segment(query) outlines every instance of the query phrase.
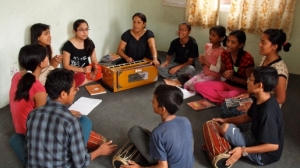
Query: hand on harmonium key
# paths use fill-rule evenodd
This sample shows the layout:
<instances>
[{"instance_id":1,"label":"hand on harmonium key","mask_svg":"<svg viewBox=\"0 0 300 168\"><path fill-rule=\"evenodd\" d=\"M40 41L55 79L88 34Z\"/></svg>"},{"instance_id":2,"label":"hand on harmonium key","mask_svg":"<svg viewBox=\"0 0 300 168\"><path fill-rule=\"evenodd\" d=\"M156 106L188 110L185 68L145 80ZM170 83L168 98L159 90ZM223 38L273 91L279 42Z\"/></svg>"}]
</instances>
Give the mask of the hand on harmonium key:
<instances>
[{"instance_id":1,"label":"hand on harmonium key","mask_svg":"<svg viewBox=\"0 0 300 168\"><path fill-rule=\"evenodd\" d=\"M157 67L161 64L158 62L160 61L154 60L150 63L153 65Z\"/></svg>"},{"instance_id":2,"label":"hand on harmonium key","mask_svg":"<svg viewBox=\"0 0 300 168\"><path fill-rule=\"evenodd\" d=\"M130 63L134 62L134 61L131 57L127 57L126 60L129 64Z\"/></svg>"}]
</instances>

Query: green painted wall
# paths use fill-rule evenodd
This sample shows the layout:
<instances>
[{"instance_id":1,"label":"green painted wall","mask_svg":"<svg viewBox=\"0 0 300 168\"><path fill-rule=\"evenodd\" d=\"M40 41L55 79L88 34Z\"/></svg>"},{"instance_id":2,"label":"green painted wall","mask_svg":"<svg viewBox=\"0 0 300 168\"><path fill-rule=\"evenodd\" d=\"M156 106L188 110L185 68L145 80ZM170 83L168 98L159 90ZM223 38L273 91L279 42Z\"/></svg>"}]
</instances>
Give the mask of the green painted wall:
<instances>
[{"instance_id":1,"label":"green painted wall","mask_svg":"<svg viewBox=\"0 0 300 168\"><path fill-rule=\"evenodd\" d=\"M143 13L147 16L147 28L153 31L155 35L157 49L163 51L167 51L170 43L173 39L177 37L175 34L175 30L177 29L179 23L185 21L185 8L167 6L163 6L160 0L133 0L135 7L130 10L136 9ZM296 19L300 17L300 2L298 1L295 8L294 22L291 36L288 41L293 45L288 52L281 51L280 54L284 60L288 67L290 73L296 74L300 74L300 55L299 51L300 37L300 19ZM255 59L256 65L258 65L260 61L261 57L258 52L258 45L260 37L257 35L247 34L247 40L246 44L245 49L251 53ZM192 31L191 35L197 40L199 47L200 54L205 50L203 48L204 44L208 42L208 29L204 29L200 27L192 27ZM221 12L220 17L220 24L224 26L228 25L227 24L227 12Z\"/></svg>"}]
</instances>

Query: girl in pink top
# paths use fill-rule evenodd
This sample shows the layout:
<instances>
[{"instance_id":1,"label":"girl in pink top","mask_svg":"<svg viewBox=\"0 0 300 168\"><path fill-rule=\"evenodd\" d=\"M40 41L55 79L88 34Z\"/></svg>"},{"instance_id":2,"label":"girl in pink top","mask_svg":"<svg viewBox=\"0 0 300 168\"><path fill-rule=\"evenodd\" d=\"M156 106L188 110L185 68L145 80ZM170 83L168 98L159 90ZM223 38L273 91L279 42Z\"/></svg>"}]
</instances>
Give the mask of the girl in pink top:
<instances>
[{"instance_id":1,"label":"girl in pink top","mask_svg":"<svg viewBox=\"0 0 300 168\"><path fill-rule=\"evenodd\" d=\"M209 37L210 43L208 43L204 46L205 50L205 54L200 54L199 58L198 59L202 66L203 64L203 70L200 74L196 75L189 80L184 84L184 88L188 90L194 91L194 84L198 82L209 81L220 81L221 77L219 73L221 66L221 54L224 50L220 43L223 42L223 46L226 46L227 37L226 36L226 28L220 25L219 26L215 26L210 29L209 32Z\"/></svg>"}]
</instances>

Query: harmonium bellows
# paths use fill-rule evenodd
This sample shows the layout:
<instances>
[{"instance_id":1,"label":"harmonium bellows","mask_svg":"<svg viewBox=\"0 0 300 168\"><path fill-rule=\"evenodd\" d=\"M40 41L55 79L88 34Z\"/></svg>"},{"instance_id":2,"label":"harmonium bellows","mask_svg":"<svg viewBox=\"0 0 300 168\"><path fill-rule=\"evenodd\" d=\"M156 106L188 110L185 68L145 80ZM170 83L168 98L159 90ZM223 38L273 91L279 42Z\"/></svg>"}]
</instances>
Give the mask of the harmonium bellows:
<instances>
[{"instance_id":1,"label":"harmonium bellows","mask_svg":"<svg viewBox=\"0 0 300 168\"><path fill-rule=\"evenodd\" d=\"M102 82L106 85L111 88L113 92L116 92L129 89L140 86L156 82L157 80L158 75L158 71L156 67L152 65L150 60L146 59L142 59L144 60L135 61L131 63L126 63L117 65L107 66L103 66L102 69L103 75Z\"/></svg>"}]
</instances>

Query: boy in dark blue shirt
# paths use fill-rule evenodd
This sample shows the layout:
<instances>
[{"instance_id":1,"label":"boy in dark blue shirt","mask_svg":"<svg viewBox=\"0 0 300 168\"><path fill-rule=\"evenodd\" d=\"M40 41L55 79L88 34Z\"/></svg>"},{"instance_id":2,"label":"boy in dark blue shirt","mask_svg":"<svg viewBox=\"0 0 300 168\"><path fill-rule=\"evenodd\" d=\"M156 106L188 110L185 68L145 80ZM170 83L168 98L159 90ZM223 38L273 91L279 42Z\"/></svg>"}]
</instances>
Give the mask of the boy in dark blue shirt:
<instances>
[{"instance_id":1,"label":"boy in dark blue shirt","mask_svg":"<svg viewBox=\"0 0 300 168\"><path fill-rule=\"evenodd\" d=\"M225 119L217 118L212 120L222 123L220 130L224 137L234 148L228 153L232 155L226 162L227 166L234 164L239 159L243 156L248 158L255 163L261 165L265 165L270 164L279 160L282 153L284 137L283 122L282 112L281 111L278 103L275 97L269 93L274 89L278 82L278 75L276 69L269 67L262 67L254 68L253 72L247 81L248 92L253 94L255 97L251 106L247 113L239 116ZM252 121L251 129L243 132L233 124L241 124L248 123Z\"/></svg>"}]
</instances>

